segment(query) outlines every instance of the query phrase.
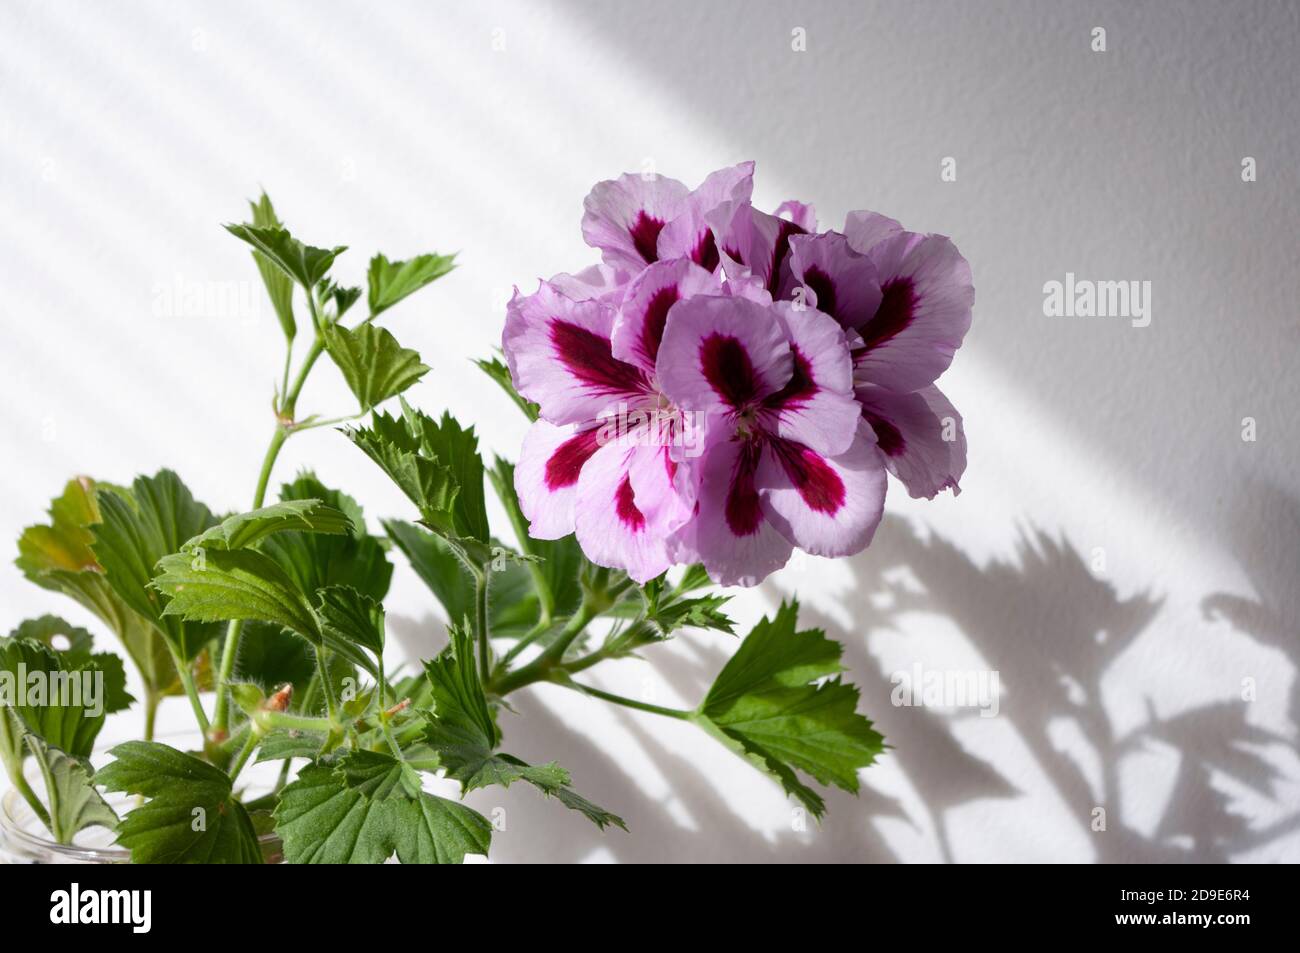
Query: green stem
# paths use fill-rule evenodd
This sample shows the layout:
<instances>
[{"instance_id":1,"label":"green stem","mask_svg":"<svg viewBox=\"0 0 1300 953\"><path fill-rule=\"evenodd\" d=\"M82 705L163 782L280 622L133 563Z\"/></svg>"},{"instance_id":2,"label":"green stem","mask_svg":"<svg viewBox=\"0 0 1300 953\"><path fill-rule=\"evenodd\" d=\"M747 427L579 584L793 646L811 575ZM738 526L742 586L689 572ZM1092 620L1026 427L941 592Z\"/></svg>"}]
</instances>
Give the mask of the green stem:
<instances>
[{"instance_id":1,"label":"green stem","mask_svg":"<svg viewBox=\"0 0 1300 953\"><path fill-rule=\"evenodd\" d=\"M318 676L325 696L328 719L332 725L338 725L337 703L325 660L323 647L317 646L315 651Z\"/></svg>"},{"instance_id":2,"label":"green stem","mask_svg":"<svg viewBox=\"0 0 1300 953\"><path fill-rule=\"evenodd\" d=\"M553 671L560 668L565 651L598 613L588 600L584 599L578 610L568 621L558 638L530 663L512 672L506 672L498 678L494 678L490 687L495 694L502 696L532 683L548 679Z\"/></svg>"},{"instance_id":3,"label":"green stem","mask_svg":"<svg viewBox=\"0 0 1300 953\"><path fill-rule=\"evenodd\" d=\"M338 727L336 723L328 718L313 717L281 712L264 711L256 715L259 725L266 729L278 729L318 732L328 734Z\"/></svg>"},{"instance_id":4,"label":"green stem","mask_svg":"<svg viewBox=\"0 0 1300 953\"><path fill-rule=\"evenodd\" d=\"M292 421L298 399L314 364L324 350L324 341L320 331L319 319L312 292L308 288L307 297L316 335L291 386L286 387L278 412L280 417L264 456L253 499L253 509L260 508L264 503L272 470L284 443L293 431L287 421ZM217 698L213 724L216 730L222 733L228 729L230 712L228 690L237 658L243 621L233 619L228 626L220 661L216 688ZM286 382L290 356L286 355Z\"/></svg>"},{"instance_id":5,"label":"green stem","mask_svg":"<svg viewBox=\"0 0 1300 953\"><path fill-rule=\"evenodd\" d=\"M550 629L551 625L550 619L544 619L540 621L513 645L497 665L499 671L504 669L529 646Z\"/></svg>"},{"instance_id":6,"label":"green stem","mask_svg":"<svg viewBox=\"0 0 1300 953\"><path fill-rule=\"evenodd\" d=\"M58 839L58 835L53 826L50 815L41 802L20 770L10 773L10 779L16 789L28 804L42 824Z\"/></svg>"},{"instance_id":7,"label":"green stem","mask_svg":"<svg viewBox=\"0 0 1300 953\"><path fill-rule=\"evenodd\" d=\"M400 761L405 759L402 750L394 736L389 723L387 716L381 712L379 719L383 735L387 743L395 758Z\"/></svg>"},{"instance_id":8,"label":"green stem","mask_svg":"<svg viewBox=\"0 0 1300 953\"><path fill-rule=\"evenodd\" d=\"M50 830L56 842L62 845L69 843L70 835L65 835L61 821L61 814L58 803L58 789L48 763L45 756L32 747L32 754L38 765L45 783L46 794L50 807L48 813L38 812L44 815L43 819Z\"/></svg>"},{"instance_id":9,"label":"green stem","mask_svg":"<svg viewBox=\"0 0 1300 953\"><path fill-rule=\"evenodd\" d=\"M683 720L689 720L693 714L689 711L658 706L600 690L591 686L585 685L569 680L565 680L558 683L593 697L626 707L642 711Z\"/></svg>"},{"instance_id":10,"label":"green stem","mask_svg":"<svg viewBox=\"0 0 1300 953\"><path fill-rule=\"evenodd\" d=\"M489 676L490 656L490 637L487 614L487 572L481 569L475 576L475 619L476 637L478 641L478 668L481 680L487 680Z\"/></svg>"},{"instance_id":11,"label":"green stem","mask_svg":"<svg viewBox=\"0 0 1300 953\"><path fill-rule=\"evenodd\" d=\"M354 414L319 420L309 419L300 423L291 424L288 429L290 433L294 433L352 422L365 416L367 412L362 411Z\"/></svg>"},{"instance_id":12,"label":"green stem","mask_svg":"<svg viewBox=\"0 0 1300 953\"><path fill-rule=\"evenodd\" d=\"M146 689L146 695L144 701L144 741L150 741L154 739L157 712L160 701L159 695L151 689Z\"/></svg>"},{"instance_id":13,"label":"green stem","mask_svg":"<svg viewBox=\"0 0 1300 953\"><path fill-rule=\"evenodd\" d=\"M292 355L292 349L293 341L291 337L286 340L285 355L281 383L277 397L282 400L287 393L289 384L289 376L291 371Z\"/></svg>"},{"instance_id":14,"label":"green stem","mask_svg":"<svg viewBox=\"0 0 1300 953\"><path fill-rule=\"evenodd\" d=\"M228 773L231 781L232 786L260 741L260 737L256 731L249 733L245 742Z\"/></svg>"},{"instance_id":15,"label":"green stem","mask_svg":"<svg viewBox=\"0 0 1300 953\"><path fill-rule=\"evenodd\" d=\"M210 726L198 692L188 665L181 658L169 642L168 647L173 659L179 680L190 703L197 722L205 738L209 738Z\"/></svg>"}]
</instances>

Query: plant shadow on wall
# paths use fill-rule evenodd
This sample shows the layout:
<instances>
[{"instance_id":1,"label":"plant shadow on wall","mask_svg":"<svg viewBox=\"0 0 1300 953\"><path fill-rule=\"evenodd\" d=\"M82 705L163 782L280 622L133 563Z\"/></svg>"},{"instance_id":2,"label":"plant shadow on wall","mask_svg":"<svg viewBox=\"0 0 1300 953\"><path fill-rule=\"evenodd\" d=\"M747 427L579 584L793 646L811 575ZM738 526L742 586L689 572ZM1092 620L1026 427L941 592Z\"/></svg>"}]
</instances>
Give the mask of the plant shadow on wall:
<instances>
[{"instance_id":1,"label":"plant shadow on wall","mask_svg":"<svg viewBox=\"0 0 1300 953\"><path fill-rule=\"evenodd\" d=\"M951 812L976 800L1027 796L988 762L970 753L959 738L963 721L980 716L973 708L958 714L922 707L891 707L886 700L895 686L879 658L878 640L916 612L947 617L963 632L1006 689L997 719L1010 725L1061 803L1068 806L1100 863L1222 862L1300 828L1300 812L1263 830L1235 810L1221 780L1273 799L1280 774L1261 749L1295 741L1250 724L1247 702L1223 700L1161 718L1148 703L1149 718L1131 729L1119 730L1104 702L1103 685L1112 668L1155 619L1163 600L1143 591L1121 599L1114 585L1094 575L1083 555L1069 543L1034 527L1024 530L1014 558L978 565L952 543L899 517L887 515L871 548L849 562L853 573L842 608L854 622L850 630L805 605L802 617L845 645L844 663L863 692L862 705L894 747L887 754L918 794L945 861L965 860L948 839ZM635 837L603 836L581 824L558 824L544 803L522 797L508 797L509 829L531 832L515 843L503 836L495 847L500 861L530 855L541 836L552 861L575 861L601 854L626 861L891 861L900 859L881 835L877 821L916 825L898 802L872 789L872 770L866 770L860 799L835 791L823 828L760 835L732 797L710 778L717 761L692 761L671 749L656 720L622 710L612 713L665 780L675 811L647 802L645 791L607 754L571 729L536 695L525 695L508 723L522 750L552 751L604 801L623 804ZM1296 618L1296 596L1286 584L1300 560L1299 547L1278 564L1249 565L1259 601L1222 594L1207 596L1204 608L1281 653L1300 670L1300 644L1285 620ZM1148 834L1132 825L1119 774L1125 759L1154 750L1174 753L1178 771L1159 821ZM654 666L684 698L697 694L728 655L729 646L695 635L688 654L655 654ZM1092 748L1087 767L1057 743L1051 727L1071 720ZM1279 492L1270 501L1300 528L1300 508ZM1092 832L1092 811L1097 805L1107 808L1107 831ZM1166 676L1152 672L1153 689Z\"/></svg>"}]
</instances>

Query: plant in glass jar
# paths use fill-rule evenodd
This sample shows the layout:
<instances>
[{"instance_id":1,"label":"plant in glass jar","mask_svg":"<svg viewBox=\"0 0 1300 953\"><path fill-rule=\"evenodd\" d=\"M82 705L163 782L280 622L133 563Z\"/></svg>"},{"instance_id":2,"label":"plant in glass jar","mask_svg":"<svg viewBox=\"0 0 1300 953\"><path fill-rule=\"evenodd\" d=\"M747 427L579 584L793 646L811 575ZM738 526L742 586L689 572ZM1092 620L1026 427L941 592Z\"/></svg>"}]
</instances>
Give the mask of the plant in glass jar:
<instances>
[{"instance_id":1,"label":"plant in glass jar","mask_svg":"<svg viewBox=\"0 0 1300 953\"><path fill-rule=\"evenodd\" d=\"M818 819L826 807L814 784L858 791L858 772L883 752L883 738L858 710L859 690L843 680L839 646L818 630L800 630L794 601L750 629L696 708L670 709L597 689L582 674L606 660L629 657L690 628L734 632L719 585L756 585L799 550L833 558L866 548L881 517L888 473L916 497L956 488L966 459L960 417L934 385L970 326L970 269L945 237L912 233L877 213L851 212L842 230L818 231L811 206L789 202L770 215L751 205L752 162L711 174L695 191L662 176L626 176L597 185L587 199L582 231L603 261L575 275L558 275L509 302L500 358L478 361L532 423L517 462L483 462L473 428L419 411L401 396L429 370L378 321L395 305L453 269L451 256L370 260L365 289L337 284L331 268L346 248L305 246L283 227L265 194L230 232L249 245L286 340L272 432L248 511L218 516L167 469L124 486L77 477L52 501L49 522L22 533L17 564L31 582L74 599L116 637L142 682L143 737L113 747L97 771L89 761L105 717L132 705L120 656L97 650L90 633L51 615L21 623L0 644L0 755L13 787L5 803L44 825L58 846L99 827L136 862L310 862L456 862L489 851L492 824L465 803L426 791L429 774L456 780L463 790L522 783L601 827L626 827L617 815L583 797L559 763L527 763L503 745L510 693L544 681L598 700L694 724L771 777ZM267 499L281 446L301 432L334 426L405 493L412 511L373 527L354 498L304 471ZM417 672L396 677L385 665L385 605L395 548L427 585L447 616L447 647ZM299 394L324 355L356 395L357 409L331 418L299 413ZM198 730L190 745L153 737L160 698L185 695ZM508 526L488 524L487 487L499 498ZM249 786L250 764L270 772L267 783ZM295 348L303 315L309 340Z\"/></svg>"}]
</instances>

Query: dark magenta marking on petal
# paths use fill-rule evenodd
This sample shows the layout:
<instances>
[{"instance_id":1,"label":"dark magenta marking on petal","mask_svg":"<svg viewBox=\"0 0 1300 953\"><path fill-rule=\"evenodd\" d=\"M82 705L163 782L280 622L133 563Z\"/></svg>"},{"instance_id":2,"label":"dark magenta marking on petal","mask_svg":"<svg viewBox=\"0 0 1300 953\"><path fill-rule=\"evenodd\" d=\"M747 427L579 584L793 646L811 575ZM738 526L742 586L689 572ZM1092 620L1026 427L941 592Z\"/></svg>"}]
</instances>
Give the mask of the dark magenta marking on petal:
<instances>
[{"instance_id":1,"label":"dark magenta marking on petal","mask_svg":"<svg viewBox=\"0 0 1300 953\"><path fill-rule=\"evenodd\" d=\"M636 393L646 388L645 377L638 368L613 357L610 340L576 324L556 318L550 323L550 337L558 357L571 374L596 393L607 394L621 394Z\"/></svg>"},{"instance_id":2,"label":"dark magenta marking on petal","mask_svg":"<svg viewBox=\"0 0 1300 953\"><path fill-rule=\"evenodd\" d=\"M545 484L548 490L555 491L576 484L583 466L599 447L597 436L599 428L592 428L570 437L556 448L546 462L544 476Z\"/></svg>"},{"instance_id":3,"label":"dark magenta marking on petal","mask_svg":"<svg viewBox=\"0 0 1300 953\"><path fill-rule=\"evenodd\" d=\"M816 308L820 311L838 319L835 285L829 275L817 266L811 266L803 273L802 284L814 293L816 297Z\"/></svg>"},{"instance_id":4,"label":"dark magenta marking on petal","mask_svg":"<svg viewBox=\"0 0 1300 953\"><path fill-rule=\"evenodd\" d=\"M845 503L846 493L843 481L823 457L803 445L790 441L776 439L772 441L772 446L787 475L808 507L816 512L834 515Z\"/></svg>"},{"instance_id":5,"label":"dark magenta marking on petal","mask_svg":"<svg viewBox=\"0 0 1300 953\"><path fill-rule=\"evenodd\" d=\"M651 298L647 306L638 344L640 351L650 364L654 364L662 339L668 313L671 308L680 298L678 287L674 284L660 289Z\"/></svg>"},{"instance_id":6,"label":"dark magenta marking on petal","mask_svg":"<svg viewBox=\"0 0 1300 953\"><path fill-rule=\"evenodd\" d=\"M798 348L792 345L793 369L791 378L783 388L765 399L764 404L767 408L777 411L796 409L818 393L819 388L813 377L811 364Z\"/></svg>"},{"instance_id":7,"label":"dark magenta marking on petal","mask_svg":"<svg viewBox=\"0 0 1300 953\"><path fill-rule=\"evenodd\" d=\"M888 456L893 457L901 455L906 450L906 443L900 431L892 423L868 410L864 409L863 415L871 426L876 435L879 449Z\"/></svg>"},{"instance_id":8,"label":"dark magenta marking on petal","mask_svg":"<svg viewBox=\"0 0 1300 953\"><path fill-rule=\"evenodd\" d=\"M720 263L720 258L715 238L711 230L707 229L699 238L691 254L691 258L694 262L710 272L716 271Z\"/></svg>"},{"instance_id":9,"label":"dark magenta marking on petal","mask_svg":"<svg viewBox=\"0 0 1300 953\"><path fill-rule=\"evenodd\" d=\"M629 232L636 250L648 264L653 263L658 260L657 247L657 240L665 222L649 215L642 209L630 227Z\"/></svg>"},{"instance_id":10,"label":"dark magenta marking on petal","mask_svg":"<svg viewBox=\"0 0 1300 953\"><path fill-rule=\"evenodd\" d=\"M914 317L918 300L911 277L900 277L882 284L882 301L875 314L859 331L865 343L854 353L856 357L888 341L906 328Z\"/></svg>"},{"instance_id":11,"label":"dark magenta marking on petal","mask_svg":"<svg viewBox=\"0 0 1300 953\"><path fill-rule=\"evenodd\" d=\"M771 266L768 278L768 291L775 298L779 289L781 268L789 254L789 245L790 239L793 235L806 233L805 229L791 221L784 219L778 219L779 225L773 248Z\"/></svg>"},{"instance_id":12,"label":"dark magenta marking on petal","mask_svg":"<svg viewBox=\"0 0 1300 953\"><path fill-rule=\"evenodd\" d=\"M744 443L735 463L725 502L724 513L727 526L734 535L740 537L750 536L758 532L763 518L759 499L754 480L762 445L752 440Z\"/></svg>"},{"instance_id":13,"label":"dark magenta marking on petal","mask_svg":"<svg viewBox=\"0 0 1300 953\"><path fill-rule=\"evenodd\" d=\"M741 342L734 337L715 332L701 342L699 354L701 370L713 390L732 408L739 409L755 400L759 391L759 381L748 354Z\"/></svg>"},{"instance_id":14,"label":"dark magenta marking on petal","mask_svg":"<svg viewBox=\"0 0 1300 953\"><path fill-rule=\"evenodd\" d=\"M738 248L725 247L724 251L726 255L738 264L743 266L745 263L742 254Z\"/></svg>"},{"instance_id":15,"label":"dark magenta marking on petal","mask_svg":"<svg viewBox=\"0 0 1300 953\"><path fill-rule=\"evenodd\" d=\"M644 528L645 522L644 516L635 504L633 490L629 476L625 474L618 488L615 499L617 516L622 523L634 533L639 532Z\"/></svg>"}]
</instances>

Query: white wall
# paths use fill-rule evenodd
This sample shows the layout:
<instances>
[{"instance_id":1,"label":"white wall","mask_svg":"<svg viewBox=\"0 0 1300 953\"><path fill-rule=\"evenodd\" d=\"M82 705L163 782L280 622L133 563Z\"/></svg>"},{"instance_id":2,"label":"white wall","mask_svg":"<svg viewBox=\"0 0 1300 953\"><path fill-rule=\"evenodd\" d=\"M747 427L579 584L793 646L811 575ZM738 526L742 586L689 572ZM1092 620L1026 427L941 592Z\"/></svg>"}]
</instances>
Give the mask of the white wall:
<instances>
[{"instance_id":1,"label":"white wall","mask_svg":"<svg viewBox=\"0 0 1300 953\"><path fill-rule=\"evenodd\" d=\"M462 268L394 313L390 326L434 367L413 398L478 424L489 448L513 457L524 429L511 407L468 362L498 342L508 287L595 260L578 232L582 198L592 183L647 162L692 184L713 167L756 158L759 202L815 201L825 223L863 206L952 237L974 266L975 326L943 385L965 417L972 455L961 498L916 505L894 486L885 527L861 558L788 570L733 605L747 625L789 592L799 592L808 618L842 640L867 710L896 747L864 774L861 799L834 793L826 825L799 832L778 789L694 730L548 688L523 693L504 726L514 752L567 765L583 793L626 816L634 833L598 835L581 819L522 791L475 796L480 807L507 806L496 858L624 860L1300 860L1300 631L1300 407L1297 248L1300 8L1288 3L1042 3L272 4L239 0L225 4L9 3L0 32L0 400L0 539L13 539L72 473L117 480L172 465L214 509L246 507L267 436L279 334L273 314L156 315L157 285L257 280L245 249L220 229L263 184L294 231L317 244L349 243L339 270L359 282L369 253L462 249ZM691 634L594 677L608 689L691 705L733 645L725 636ZM996 668L1005 688L998 717L889 706L890 673L919 664L932 669ZM1152 323L1043 317L1042 285L1065 276L1152 281ZM310 464L356 494L374 515L407 513L400 495L340 436L323 430L291 440L276 475ZM430 599L402 565L388 607L406 654L430 654L443 640ZM69 603L27 585L12 567L0 571L6 626L46 610L85 620ZM345 413L350 403L340 382L323 372L301 404L304 412ZM941 157L957 158L957 182L940 182ZM1241 157L1257 158L1258 182L1241 182ZM1107 53L1089 50L1094 25L1107 28ZM1106 833L1088 827L1095 806L1108 809ZM807 30L807 52L791 51L793 28ZM1257 419L1258 440L1240 439L1245 416ZM1256 701L1241 702L1242 679L1256 680Z\"/></svg>"}]
</instances>

